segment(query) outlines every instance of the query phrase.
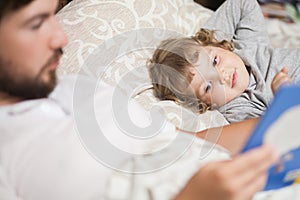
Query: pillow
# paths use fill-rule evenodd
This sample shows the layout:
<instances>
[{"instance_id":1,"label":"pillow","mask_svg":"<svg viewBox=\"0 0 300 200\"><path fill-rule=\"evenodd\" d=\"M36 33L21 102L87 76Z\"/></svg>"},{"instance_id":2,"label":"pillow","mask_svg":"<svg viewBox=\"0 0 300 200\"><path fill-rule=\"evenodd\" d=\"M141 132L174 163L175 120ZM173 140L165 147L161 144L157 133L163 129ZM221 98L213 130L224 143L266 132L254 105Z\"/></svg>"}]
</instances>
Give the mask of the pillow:
<instances>
[{"instance_id":1,"label":"pillow","mask_svg":"<svg viewBox=\"0 0 300 200\"><path fill-rule=\"evenodd\" d=\"M117 1L109 0L74 0L63 8L57 15L58 19L67 33L70 43L65 49L67 53L63 58L58 72L59 74L74 73L78 73L87 58L99 45L115 36L129 31L138 30L142 28L158 28L183 34L184 35L191 35L197 31L201 26L210 16L212 12L196 3L191 0L153 0L147 1L139 0L129 1L121 0ZM128 66L119 66L115 68L123 67L124 69L133 66L133 58L128 56L126 60L116 62L122 62ZM153 41L152 47L156 47L160 41ZM137 57L136 60L142 59L143 65L145 61L145 57ZM154 49L147 50L149 57ZM163 39L170 38L168 35ZM131 64L128 63L131 58Z\"/></svg>"},{"instance_id":2,"label":"pillow","mask_svg":"<svg viewBox=\"0 0 300 200\"><path fill-rule=\"evenodd\" d=\"M212 11L196 3L192 0L148 0L150 1L136 0L129 1L123 0L74 0L57 13L57 17L67 34L69 39L69 45L64 49L65 53L58 69L58 74L82 73L101 79L108 84L121 87L140 103L146 110L150 110L155 106L162 107L169 120L178 126L187 129L196 129L185 122L194 120L184 120L184 113L193 114L188 110L170 101L159 101L153 96L151 88L151 83L145 66L147 58L150 58L155 49L162 40L172 37L193 35L211 15ZM202 130L214 126L219 126L227 123L224 117L217 111L212 111L198 116L197 130ZM149 88L143 92L136 92L143 90L144 87Z\"/></svg>"},{"instance_id":3,"label":"pillow","mask_svg":"<svg viewBox=\"0 0 300 200\"><path fill-rule=\"evenodd\" d=\"M161 101L154 97L152 89L147 89L141 94L135 96L135 100L142 105L143 105L146 110L149 111L155 107L162 109L167 119L179 128L183 130L192 131L190 132L200 131L211 127L215 127L222 126L228 124L224 117L220 112L216 111L208 111L203 114L199 114L192 112L192 111L181 106L172 101L167 100Z\"/></svg>"}]
</instances>

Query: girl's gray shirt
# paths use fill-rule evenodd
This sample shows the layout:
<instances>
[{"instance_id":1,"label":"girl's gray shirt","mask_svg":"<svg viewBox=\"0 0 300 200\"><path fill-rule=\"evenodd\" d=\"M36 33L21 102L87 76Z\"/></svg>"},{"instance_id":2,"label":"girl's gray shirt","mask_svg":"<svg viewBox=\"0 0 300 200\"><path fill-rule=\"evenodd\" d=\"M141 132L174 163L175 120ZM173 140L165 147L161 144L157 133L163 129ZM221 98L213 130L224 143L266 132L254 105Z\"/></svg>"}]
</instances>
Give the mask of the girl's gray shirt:
<instances>
[{"instance_id":1,"label":"girl's gray shirt","mask_svg":"<svg viewBox=\"0 0 300 200\"><path fill-rule=\"evenodd\" d=\"M273 95L271 88L271 83L276 73L280 71L283 67L287 67L289 75L296 83L300 80L300 49L273 48L270 43L267 33L265 21L260 7L256 0L226 0L223 4L211 17L204 26L204 28L221 32L223 34L217 34L217 39L225 39L233 42L235 47L234 52L241 57L246 66L250 67L250 82L248 87L243 94L218 109L222 113L229 123L236 122L260 116L262 115L272 99Z\"/></svg>"}]
</instances>

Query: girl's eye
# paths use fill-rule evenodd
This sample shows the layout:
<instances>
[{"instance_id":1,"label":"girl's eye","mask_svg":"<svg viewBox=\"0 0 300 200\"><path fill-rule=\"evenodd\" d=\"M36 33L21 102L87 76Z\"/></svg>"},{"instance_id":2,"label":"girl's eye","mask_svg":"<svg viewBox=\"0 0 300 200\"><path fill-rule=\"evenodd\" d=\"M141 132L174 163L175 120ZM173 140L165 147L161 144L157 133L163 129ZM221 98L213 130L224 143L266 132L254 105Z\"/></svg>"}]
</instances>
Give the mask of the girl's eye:
<instances>
[{"instance_id":1,"label":"girl's eye","mask_svg":"<svg viewBox=\"0 0 300 200\"><path fill-rule=\"evenodd\" d=\"M216 66L217 64L217 56L215 56L213 60L213 66Z\"/></svg>"},{"instance_id":2,"label":"girl's eye","mask_svg":"<svg viewBox=\"0 0 300 200\"><path fill-rule=\"evenodd\" d=\"M207 93L210 89L211 91L212 86L211 82L208 82L208 83L205 89L205 93Z\"/></svg>"}]
</instances>

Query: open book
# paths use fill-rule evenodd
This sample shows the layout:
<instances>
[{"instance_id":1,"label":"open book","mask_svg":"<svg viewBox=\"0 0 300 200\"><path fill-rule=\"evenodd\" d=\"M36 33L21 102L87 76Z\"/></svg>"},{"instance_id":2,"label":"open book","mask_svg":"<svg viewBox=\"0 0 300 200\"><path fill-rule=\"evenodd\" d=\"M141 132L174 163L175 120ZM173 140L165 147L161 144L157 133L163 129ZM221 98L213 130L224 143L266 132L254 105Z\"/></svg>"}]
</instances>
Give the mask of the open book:
<instances>
[{"instance_id":1,"label":"open book","mask_svg":"<svg viewBox=\"0 0 300 200\"><path fill-rule=\"evenodd\" d=\"M300 175L300 85L282 86L277 94L252 134L244 147L243 152L263 144L269 144L273 146L281 156L281 162L270 168L269 173L268 180L264 190L277 189L294 183Z\"/></svg>"}]
</instances>

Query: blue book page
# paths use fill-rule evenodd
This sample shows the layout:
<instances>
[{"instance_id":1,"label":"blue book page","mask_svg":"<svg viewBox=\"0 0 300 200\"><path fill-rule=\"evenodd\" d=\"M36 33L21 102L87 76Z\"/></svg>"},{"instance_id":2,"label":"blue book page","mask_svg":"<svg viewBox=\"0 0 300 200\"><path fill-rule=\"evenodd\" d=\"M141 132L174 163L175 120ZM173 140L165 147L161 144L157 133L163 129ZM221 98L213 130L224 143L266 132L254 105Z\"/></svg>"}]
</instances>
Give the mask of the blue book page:
<instances>
[{"instance_id":1,"label":"blue book page","mask_svg":"<svg viewBox=\"0 0 300 200\"><path fill-rule=\"evenodd\" d=\"M300 85L282 86L271 103L244 147L242 152L248 151L250 149L260 146L265 143L274 147L281 156L280 162L269 169L269 174L266 186L265 186L264 190L277 189L292 184L300 175Z\"/></svg>"}]
</instances>

